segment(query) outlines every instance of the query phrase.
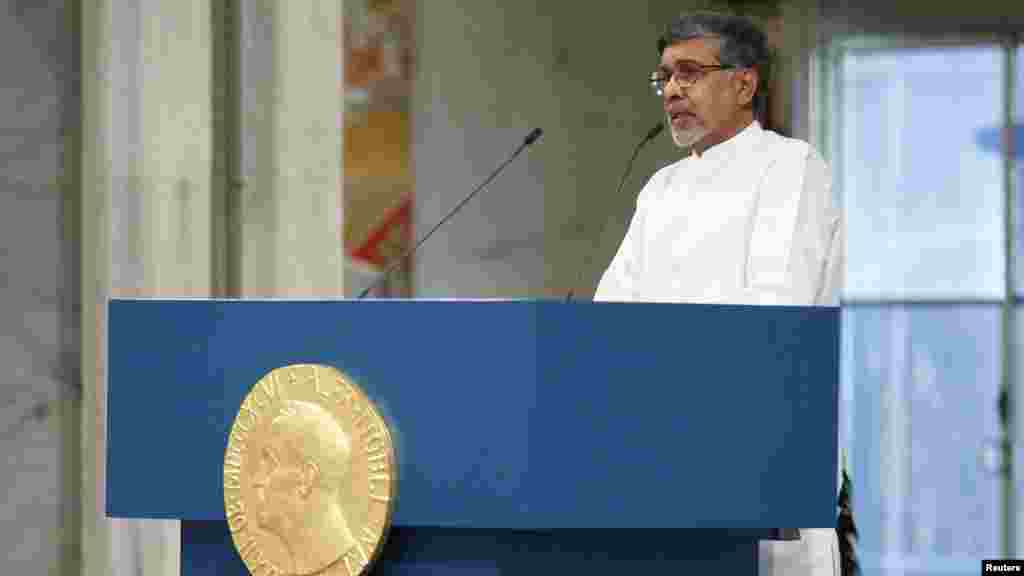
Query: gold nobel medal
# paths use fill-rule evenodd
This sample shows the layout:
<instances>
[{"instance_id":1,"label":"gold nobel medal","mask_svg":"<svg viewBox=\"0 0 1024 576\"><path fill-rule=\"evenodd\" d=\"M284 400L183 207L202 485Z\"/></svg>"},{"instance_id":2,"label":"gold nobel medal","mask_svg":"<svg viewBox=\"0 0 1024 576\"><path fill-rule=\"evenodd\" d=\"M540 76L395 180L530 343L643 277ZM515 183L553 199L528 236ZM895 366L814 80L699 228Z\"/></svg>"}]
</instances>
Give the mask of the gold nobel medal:
<instances>
[{"instance_id":1,"label":"gold nobel medal","mask_svg":"<svg viewBox=\"0 0 1024 576\"><path fill-rule=\"evenodd\" d=\"M230 431L224 462L224 496L226 517L236 550L253 576L316 575L352 576L366 572L380 553L390 525L396 486L395 452L389 428L369 397L352 381L333 367L306 364L286 366L273 370L256 383L245 398Z\"/></svg>"}]
</instances>

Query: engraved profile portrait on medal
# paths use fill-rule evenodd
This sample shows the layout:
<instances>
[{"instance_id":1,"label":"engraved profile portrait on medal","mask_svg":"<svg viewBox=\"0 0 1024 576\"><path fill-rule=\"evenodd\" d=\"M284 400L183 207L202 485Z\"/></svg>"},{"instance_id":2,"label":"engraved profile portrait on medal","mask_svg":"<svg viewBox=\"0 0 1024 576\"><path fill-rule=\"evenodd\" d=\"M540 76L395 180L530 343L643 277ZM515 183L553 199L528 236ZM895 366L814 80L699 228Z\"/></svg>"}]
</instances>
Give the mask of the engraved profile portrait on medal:
<instances>
[{"instance_id":1,"label":"engraved profile portrait on medal","mask_svg":"<svg viewBox=\"0 0 1024 576\"><path fill-rule=\"evenodd\" d=\"M340 489L346 480L351 450L349 436L327 411L312 403L288 400L272 420L270 436L260 455L260 471L254 480L258 500L263 506L259 518L259 525L279 537L291 557L295 574L312 574L337 560L355 544L342 507ZM334 534L334 539L320 539L321 534Z\"/></svg>"},{"instance_id":2,"label":"engraved profile portrait on medal","mask_svg":"<svg viewBox=\"0 0 1024 576\"><path fill-rule=\"evenodd\" d=\"M253 575L292 575L333 574L353 576L364 573L378 556L390 525L396 483L393 445L388 425L367 395L347 377L332 367L317 365L291 365L271 371L254 385L241 405L229 435L224 464L225 513L236 550Z\"/></svg>"}]
</instances>

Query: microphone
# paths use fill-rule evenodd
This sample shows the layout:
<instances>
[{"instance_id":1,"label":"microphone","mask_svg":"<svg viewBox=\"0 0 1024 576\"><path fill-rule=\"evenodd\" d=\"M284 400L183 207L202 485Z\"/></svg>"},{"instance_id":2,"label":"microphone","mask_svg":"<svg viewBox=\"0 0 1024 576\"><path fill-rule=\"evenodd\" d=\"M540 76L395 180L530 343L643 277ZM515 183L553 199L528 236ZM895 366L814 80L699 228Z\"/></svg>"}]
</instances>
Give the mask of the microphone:
<instances>
[{"instance_id":1,"label":"microphone","mask_svg":"<svg viewBox=\"0 0 1024 576\"><path fill-rule=\"evenodd\" d=\"M381 283L385 279L404 261L416 251L430 236L456 213L470 200L492 181L527 148L536 142L543 135L543 130L535 127L525 138L511 156L500 165L480 184L468 195L464 198L446 215L409 249L393 261L391 265L369 286L360 293L356 300L362 299Z\"/></svg>"},{"instance_id":2,"label":"microphone","mask_svg":"<svg viewBox=\"0 0 1024 576\"><path fill-rule=\"evenodd\" d=\"M616 192L616 197L620 194L625 183L631 171L634 162L642 148L649 142L659 135L665 128L664 122L659 122L648 131L643 140L636 145L619 182ZM588 255L583 265L579 269L575 284L579 284L582 279L583 271L590 265L592 250ZM611 218L606 218L600 229L596 238L596 242L600 247L600 241ZM566 296L566 302L572 301L573 291L571 287Z\"/></svg>"}]
</instances>

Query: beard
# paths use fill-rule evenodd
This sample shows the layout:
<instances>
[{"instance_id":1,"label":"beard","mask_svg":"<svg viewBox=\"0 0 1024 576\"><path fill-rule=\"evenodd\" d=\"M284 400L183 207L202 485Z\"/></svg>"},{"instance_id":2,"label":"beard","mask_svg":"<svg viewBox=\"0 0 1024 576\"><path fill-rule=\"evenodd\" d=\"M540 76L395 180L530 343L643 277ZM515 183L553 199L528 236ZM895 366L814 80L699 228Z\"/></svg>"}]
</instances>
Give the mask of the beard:
<instances>
[{"instance_id":1,"label":"beard","mask_svg":"<svg viewBox=\"0 0 1024 576\"><path fill-rule=\"evenodd\" d=\"M674 143L681 148L690 148L703 139L709 134L708 130L702 127L695 127L684 129L677 129L672 125L671 132Z\"/></svg>"},{"instance_id":2,"label":"beard","mask_svg":"<svg viewBox=\"0 0 1024 576\"><path fill-rule=\"evenodd\" d=\"M690 148L697 143L706 137L710 132L707 128L695 122L684 128L677 128L670 116L666 116L666 122L670 128L673 141L680 148Z\"/></svg>"}]
</instances>

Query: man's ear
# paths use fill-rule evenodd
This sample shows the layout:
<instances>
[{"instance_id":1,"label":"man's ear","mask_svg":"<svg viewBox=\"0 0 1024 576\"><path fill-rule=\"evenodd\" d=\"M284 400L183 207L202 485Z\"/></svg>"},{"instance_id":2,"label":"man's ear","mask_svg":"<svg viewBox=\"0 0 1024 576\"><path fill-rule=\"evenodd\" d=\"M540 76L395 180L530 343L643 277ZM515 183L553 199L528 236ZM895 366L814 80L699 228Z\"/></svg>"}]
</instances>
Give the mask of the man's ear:
<instances>
[{"instance_id":1,"label":"man's ear","mask_svg":"<svg viewBox=\"0 0 1024 576\"><path fill-rule=\"evenodd\" d=\"M311 460L306 460L302 466L301 475L301 482L299 488L299 494L303 499L308 498L312 491L312 486L318 481L320 473L319 467L317 463Z\"/></svg>"},{"instance_id":2,"label":"man's ear","mask_svg":"<svg viewBox=\"0 0 1024 576\"><path fill-rule=\"evenodd\" d=\"M746 106L751 104L760 84L760 79L759 74L756 68L752 67L739 70L735 76L737 87L737 100L741 106Z\"/></svg>"}]
</instances>

